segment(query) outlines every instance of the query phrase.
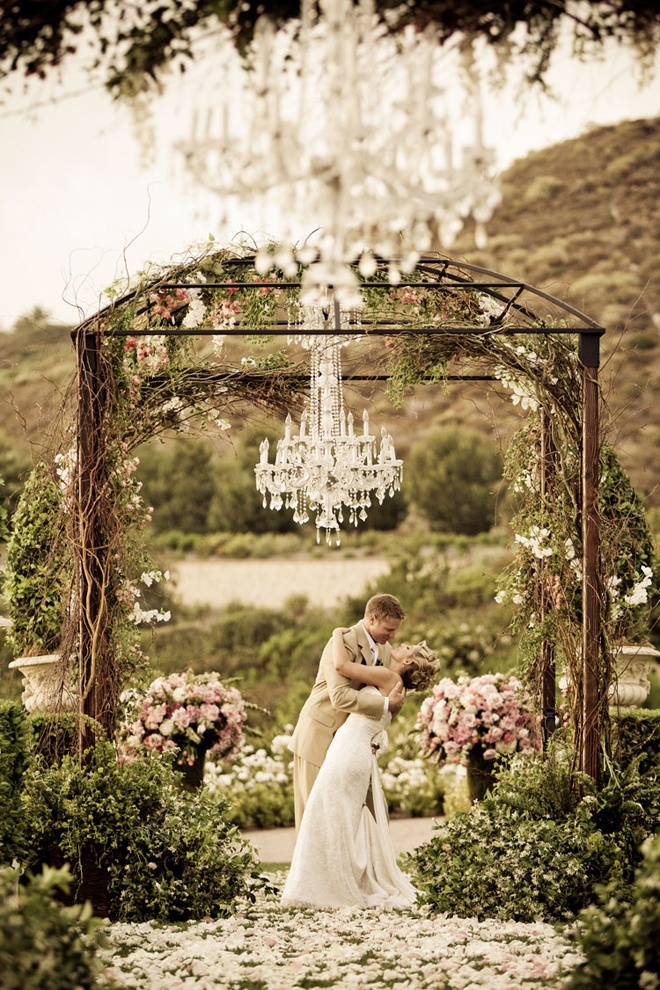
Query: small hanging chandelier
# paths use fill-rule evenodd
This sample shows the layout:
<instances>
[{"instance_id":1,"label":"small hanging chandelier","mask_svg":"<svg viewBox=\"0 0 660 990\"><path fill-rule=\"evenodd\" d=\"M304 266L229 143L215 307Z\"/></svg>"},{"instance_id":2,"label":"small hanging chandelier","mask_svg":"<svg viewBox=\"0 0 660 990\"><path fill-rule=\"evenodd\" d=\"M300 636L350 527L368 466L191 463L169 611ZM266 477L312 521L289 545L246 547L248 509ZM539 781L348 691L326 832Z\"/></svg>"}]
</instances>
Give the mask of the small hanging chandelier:
<instances>
[{"instance_id":1,"label":"small hanging chandelier","mask_svg":"<svg viewBox=\"0 0 660 990\"><path fill-rule=\"evenodd\" d=\"M263 495L263 505L274 510L293 509L293 520L301 525L309 521L311 511L316 513L317 544L324 529L327 545L340 544L340 529L346 511L350 525L365 520L374 495L380 503L400 489L403 461L397 459L392 438L383 426L379 446L370 431L368 412L363 410L362 433L355 433L353 413L345 414L341 365L341 348L349 343L349 338L338 333L326 336L302 335L295 339L310 350L310 395L297 434L293 435L291 414L286 416L284 437L278 441L274 463L269 462L269 442L265 438L260 445L260 460L255 469L257 490ZM328 329L330 309L309 310L309 325ZM335 328L341 330L342 317L338 301L334 300Z\"/></svg>"}]
</instances>

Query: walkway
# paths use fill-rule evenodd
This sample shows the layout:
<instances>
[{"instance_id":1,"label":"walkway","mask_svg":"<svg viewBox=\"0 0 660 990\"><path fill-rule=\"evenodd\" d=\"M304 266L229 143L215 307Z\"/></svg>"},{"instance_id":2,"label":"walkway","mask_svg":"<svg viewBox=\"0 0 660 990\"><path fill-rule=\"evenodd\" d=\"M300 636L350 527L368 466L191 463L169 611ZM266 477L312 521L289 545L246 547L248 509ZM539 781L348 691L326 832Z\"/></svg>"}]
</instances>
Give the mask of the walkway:
<instances>
[{"instance_id":1,"label":"walkway","mask_svg":"<svg viewBox=\"0 0 660 990\"><path fill-rule=\"evenodd\" d=\"M246 830L242 833L256 849L261 862L275 864L290 863L295 843L295 828L280 828L269 830ZM419 845L428 841L432 836L434 825L440 819L428 818L393 818L390 823L390 827L395 853L398 856L406 852L411 852Z\"/></svg>"}]
</instances>

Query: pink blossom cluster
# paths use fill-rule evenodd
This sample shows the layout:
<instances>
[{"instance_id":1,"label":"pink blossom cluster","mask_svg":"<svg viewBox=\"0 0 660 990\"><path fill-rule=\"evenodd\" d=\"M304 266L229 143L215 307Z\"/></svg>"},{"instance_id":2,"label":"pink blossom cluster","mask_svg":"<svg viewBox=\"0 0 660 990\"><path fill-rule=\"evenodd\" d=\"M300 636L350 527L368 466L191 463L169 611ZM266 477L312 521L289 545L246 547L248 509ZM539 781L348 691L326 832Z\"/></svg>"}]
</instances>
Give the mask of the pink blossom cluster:
<instances>
[{"instance_id":1,"label":"pink blossom cluster","mask_svg":"<svg viewBox=\"0 0 660 990\"><path fill-rule=\"evenodd\" d=\"M243 743L246 718L246 706L240 693L236 688L224 686L215 672L197 675L187 672L157 678L151 683L144 696L138 700L132 716L124 727L125 756L138 752L141 748L160 753L180 749L181 753L177 762L192 765L200 750L228 761L239 755Z\"/></svg>"},{"instance_id":2,"label":"pink blossom cluster","mask_svg":"<svg viewBox=\"0 0 660 990\"><path fill-rule=\"evenodd\" d=\"M253 277L253 282L260 282L258 281L267 282L275 282L275 276L261 276L256 273ZM258 290L261 295L267 295L274 291L273 287L266 285L264 285Z\"/></svg>"},{"instance_id":3,"label":"pink blossom cluster","mask_svg":"<svg viewBox=\"0 0 660 990\"><path fill-rule=\"evenodd\" d=\"M454 763L468 764L473 750L480 747L484 760L495 760L498 756L517 752L530 753L538 751L538 743L532 730L531 697L517 678L496 674L487 674L475 678L459 677L457 681L445 677L434 687L432 695L425 699L417 715L416 724L422 754L441 764Z\"/></svg>"},{"instance_id":4,"label":"pink blossom cluster","mask_svg":"<svg viewBox=\"0 0 660 990\"><path fill-rule=\"evenodd\" d=\"M163 335L148 337L137 335L127 339L124 348L124 367L128 370L146 371L154 373L169 365L169 355L167 347L167 338ZM133 382L139 385L139 377Z\"/></svg>"},{"instance_id":5,"label":"pink blossom cluster","mask_svg":"<svg viewBox=\"0 0 660 990\"><path fill-rule=\"evenodd\" d=\"M237 319L241 312L241 304L238 299L232 300L229 294L228 295L221 300L210 307L207 316L208 321L212 327L219 328L230 329L236 324ZM228 294L238 291L236 288L229 287L225 290Z\"/></svg>"},{"instance_id":6,"label":"pink blossom cluster","mask_svg":"<svg viewBox=\"0 0 660 990\"><path fill-rule=\"evenodd\" d=\"M187 290L183 288L178 288L173 292L162 290L158 290L152 300L153 304L152 309L152 313L160 316L165 320L171 320L172 316L172 312L189 303L191 298Z\"/></svg>"}]
</instances>

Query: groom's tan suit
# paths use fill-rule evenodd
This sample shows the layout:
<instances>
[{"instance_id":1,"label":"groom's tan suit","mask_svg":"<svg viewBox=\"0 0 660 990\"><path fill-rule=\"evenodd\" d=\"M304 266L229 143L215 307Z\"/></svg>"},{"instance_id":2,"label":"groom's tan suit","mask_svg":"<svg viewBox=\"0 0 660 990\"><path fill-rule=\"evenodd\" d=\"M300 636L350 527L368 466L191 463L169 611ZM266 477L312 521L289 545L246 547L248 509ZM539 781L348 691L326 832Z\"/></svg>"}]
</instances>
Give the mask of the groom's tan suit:
<instances>
[{"instance_id":1,"label":"groom's tan suit","mask_svg":"<svg viewBox=\"0 0 660 990\"><path fill-rule=\"evenodd\" d=\"M332 657L332 639L323 651L316 679L311 692L300 713L289 747L294 754L295 778L294 796L296 825L299 825L309 794L336 730L344 723L349 713L354 712L377 719L384 713L385 697L366 692L359 692L362 682L344 677L335 670ZM360 621L343 635L344 641L350 660L370 665L374 662L368 637ZM392 647L387 644L377 646L377 660L388 666Z\"/></svg>"}]
</instances>

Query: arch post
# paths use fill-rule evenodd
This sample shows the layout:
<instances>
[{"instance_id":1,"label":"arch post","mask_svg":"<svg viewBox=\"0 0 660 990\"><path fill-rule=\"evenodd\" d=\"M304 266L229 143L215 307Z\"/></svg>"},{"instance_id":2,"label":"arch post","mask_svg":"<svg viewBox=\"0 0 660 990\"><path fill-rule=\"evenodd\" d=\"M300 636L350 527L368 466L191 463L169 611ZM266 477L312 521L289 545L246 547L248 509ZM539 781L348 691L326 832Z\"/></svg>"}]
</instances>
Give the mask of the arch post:
<instances>
[{"instance_id":1,"label":"arch post","mask_svg":"<svg viewBox=\"0 0 660 990\"><path fill-rule=\"evenodd\" d=\"M548 742L556 728L556 671L554 646L545 638L540 647L541 676L540 681L542 708L542 736L544 747ZM540 462L541 472L540 483L541 497L544 502L551 493L556 469L556 452L553 439L550 420L547 411L543 409L541 415L541 458ZM541 570L540 611L542 618L546 617L550 608L547 585L543 572L543 560L539 565Z\"/></svg>"},{"instance_id":2,"label":"arch post","mask_svg":"<svg viewBox=\"0 0 660 990\"><path fill-rule=\"evenodd\" d=\"M582 715L580 758L580 769L598 782L600 774L600 714L601 706L599 668L600 634L600 590L599 573L600 527L598 503L599 443L599 336L593 333L580 333L578 354L582 367L581 503L581 521L583 552L582 612Z\"/></svg>"},{"instance_id":3,"label":"arch post","mask_svg":"<svg viewBox=\"0 0 660 990\"><path fill-rule=\"evenodd\" d=\"M101 435L106 396L106 389L102 378L100 355L100 333L95 330L77 333L76 338L78 389L77 517L75 533L78 643L78 685L79 713L94 718L107 729L108 710L103 681L99 675L103 667L102 658L107 649L108 625L105 595L105 582L107 578L107 543L104 539L100 508L100 499L105 476L105 461ZM80 719L80 751L92 743L89 731Z\"/></svg>"}]
</instances>

